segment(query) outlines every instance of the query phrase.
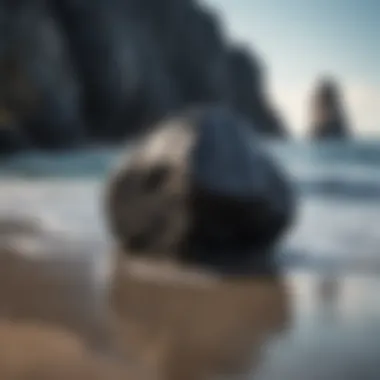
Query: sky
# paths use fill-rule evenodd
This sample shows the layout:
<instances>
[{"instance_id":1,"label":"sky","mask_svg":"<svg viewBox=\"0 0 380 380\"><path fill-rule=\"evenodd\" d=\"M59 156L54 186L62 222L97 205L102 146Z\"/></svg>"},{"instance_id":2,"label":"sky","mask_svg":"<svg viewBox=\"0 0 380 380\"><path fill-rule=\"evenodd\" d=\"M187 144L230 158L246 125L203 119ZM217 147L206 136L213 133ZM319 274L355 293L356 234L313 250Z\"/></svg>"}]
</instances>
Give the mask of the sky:
<instances>
[{"instance_id":1,"label":"sky","mask_svg":"<svg viewBox=\"0 0 380 380\"><path fill-rule=\"evenodd\" d=\"M272 101L280 111L295 134L300 135L305 134L308 121L307 114L310 101L310 96L318 78L326 74L334 76L339 82L342 89L351 126L355 133L365 136L380 135L380 0L202 0L207 4L219 11L229 37L248 46L264 60L267 66L268 91Z\"/></svg>"}]
</instances>

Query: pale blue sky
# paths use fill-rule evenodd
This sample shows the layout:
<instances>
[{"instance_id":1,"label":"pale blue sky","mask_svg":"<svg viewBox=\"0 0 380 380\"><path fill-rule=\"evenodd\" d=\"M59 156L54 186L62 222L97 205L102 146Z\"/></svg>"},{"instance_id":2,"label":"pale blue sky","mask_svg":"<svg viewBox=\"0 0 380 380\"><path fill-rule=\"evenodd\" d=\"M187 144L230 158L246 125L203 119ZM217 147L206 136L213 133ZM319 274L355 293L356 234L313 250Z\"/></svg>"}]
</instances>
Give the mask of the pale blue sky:
<instances>
[{"instance_id":1,"label":"pale blue sky","mask_svg":"<svg viewBox=\"0 0 380 380\"><path fill-rule=\"evenodd\" d=\"M303 134L307 122L307 110L310 93L317 78L325 73L334 75L340 82L345 91L345 96L354 129L360 134L380 133L380 0L202 0L219 10L223 19L227 26L229 36L250 45L259 55L265 59L268 67L269 87L272 97L296 133Z\"/></svg>"}]
</instances>

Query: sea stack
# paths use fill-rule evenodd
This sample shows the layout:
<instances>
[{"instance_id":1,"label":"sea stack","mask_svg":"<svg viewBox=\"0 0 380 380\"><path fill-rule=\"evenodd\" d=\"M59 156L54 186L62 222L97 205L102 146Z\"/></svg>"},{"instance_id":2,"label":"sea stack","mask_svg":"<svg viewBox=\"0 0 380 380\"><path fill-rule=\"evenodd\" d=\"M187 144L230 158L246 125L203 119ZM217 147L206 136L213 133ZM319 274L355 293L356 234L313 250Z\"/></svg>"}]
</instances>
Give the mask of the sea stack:
<instances>
[{"instance_id":1,"label":"sea stack","mask_svg":"<svg viewBox=\"0 0 380 380\"><path fill-rule=\"evenodd\" d=\"M350 133L348 127L340 89L337 83L331 79L322 79L318 85L313 100L312 108L311 133L311 137L316 140L323 139L341 139L349 137Z\"/></svg>"},{"instance_id":2,"label":"sea stack","mask_svg":"<svg viewBox=\"0 0 380 380\"><path fill-rule=\"evenodd\" d=\"M218 106L210 106L199 110L187 112L163 122L137 144L128 159L123 160L110 181L107 196L107 214L110 230L125 251L135 255L153 255L157 257L175 257L178 261L229 272L252 271L268 264L273 256L269 253L289 226L294 214L294 203L291 187L281 170L266 152L259 134L254 134L255 127L248 124L230 109Z\"/></svg>"}]
</instances>

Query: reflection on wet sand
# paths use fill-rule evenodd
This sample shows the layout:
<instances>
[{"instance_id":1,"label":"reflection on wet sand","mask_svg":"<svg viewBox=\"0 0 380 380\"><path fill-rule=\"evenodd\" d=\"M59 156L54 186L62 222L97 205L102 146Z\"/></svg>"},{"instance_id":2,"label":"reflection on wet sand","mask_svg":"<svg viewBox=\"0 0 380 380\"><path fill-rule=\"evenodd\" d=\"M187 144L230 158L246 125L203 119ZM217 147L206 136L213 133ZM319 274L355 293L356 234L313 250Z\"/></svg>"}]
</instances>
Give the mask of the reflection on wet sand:
<instances>
[{"instance_id":1,"label":"reflection on wet sand","mask_svg":"<svg viewBox=\"0 0 380 380\"><path fill-rule=\"evenodd\" d=\"M12 322L4 319L0 324L0 379L5 380L132 380L140 380L144 378L127 370L122 363L113 360L90 350L78 336L65 329L51 326L45 323Z\"/></svg>"},{"instance_id":2,"label":"reflection on wet sand","mask_svg":"<svg viewBox=\"0 0 380 380\"><path fill-rule=\"evenodd\" d=\"M23 243L12 247L11 243L28 233L24 229L14 233L15 240L9 239L9 231L0 235L0 379L31 379L32 374L38 373L38 380L73 379L182 379L210 379L213 373L237 374L250 368L252 380L339 380L354 379L375 380L379 378L380 343L377 338L380 332L380 307L376 290L380 288L380 279L375 277L348 275L338 277L308 273L288 273L285 281L275 278L258 278L250 280L223 281L210 275L169 266L159 267L119 258L110 288L111 296L107 299L104 284L95 276L94 263L100 256L93 254L95 247L90 243L76 242L64 237L38 236L38 232L33 232L38 245L31 244L33 239L21 239ZM108 312L107 306L111 307L112 319ZM64 372L71 367L71 373Z\"/></svg>"},{"instance_id":3,"label":"reflection on wet sand","mask_svg":"<svg viewBox=\"0 0 380 380\"><path fill-rule=\"evenodd\" d=\"M283 282L277 278L266 277L249 279L221 279L215 276L168 263L164 264L120 257L111 289L111 305L116 315L116 322L124 352L135 360L145 360L144 365L158 365L157 371L163 374L162 378L172 380L210 379L217 375L246 373L259 359L262 347L269 336L285 327L289 316L287 293Z\"/></svg>"},{"instance_id":4,"label":"reflection on wet sand","mask_svg":"<svg viewBox=\"0 0 380 380\"><path fill-rule=\"evenodd\" d=\"M107 352L110 342L106 324L107 312L104 307L104 291L99 288L100 281L94 277L94 259L90 245L73 241L67 237L50 234L32 221L21 223L14 221L6 227L4 223L0 223L0 379L4 380L130 380L146 379L140 371L112 358Z\"/></svg>"},{"instance_id":5,"label":"reflection on wet sand","mask_svg":"<svg viewBox=\"0 0 380 380\"><path fill-rule=\"evenodd\" d=\"M281 338L270 343L270 353L252 378L258 380L337 380L356 379L375 380L379 378L380 343L378 338L380 331L380 306L377 299L377 291L380 286L380 278L350 273L333 278L310 272L294 272L288 275L288 282L290 287L293 313L292 324L288 330Z\"/></svg>"},{"instance_id":6,"label":"reflection on wet sand","mask_svg":"<svg viewBox=\"0 0 380 380\"><path fill-rule=\"evenodd\" d=\"M0 318L10 319L14 321L35 321L57 325L61 325L86 338L96 341L100 339L102 334L101 327L103 317L100 306L101 295L94 292L96 284L94 273L93 257L89 249L82 245L70 243L64 238L40 236L37 232L27 238L15 236L11 239L2 239L0 245Z\"/></svg>"},{"instance_id":7,"label":"reflection on wet sand","mask_svg":"<svg viewBox=\"0 0 380 380\"><path fill-rule=\"evenodd\" d=\"M5 357L15 363L27 354L27 359L23 373L33 366L51 368L61 355L62 361L59 368L85 354L76 354L90 348L95 356L106 353L117 360L121 353L133 372L153 374L147 379L208 379L212 372L240 372L252 366L267 335L283 327L288 315L286 293L281 280L267 278L252 280L221 281L209 275L167 268L163 271L156 265L153 272L159 275L156 280L142 276L131 276L130 265L119 261L112 282L110 302L106 299L102 282L94 276L94 256L91 251L91 244L74 244L69 237L53 237L38 230L29 231L29 244L37 240L40 253L31 255L26 243L11 246L27 231L25 227L13 230L13 237L2 239L0 246L0 343L0 374L2 379L16 369L7 367ZM13 351L8 354L5 349L11 340L13 344ZM25 347L35 346L30 355Z\"/></svg>"}]
</instances>

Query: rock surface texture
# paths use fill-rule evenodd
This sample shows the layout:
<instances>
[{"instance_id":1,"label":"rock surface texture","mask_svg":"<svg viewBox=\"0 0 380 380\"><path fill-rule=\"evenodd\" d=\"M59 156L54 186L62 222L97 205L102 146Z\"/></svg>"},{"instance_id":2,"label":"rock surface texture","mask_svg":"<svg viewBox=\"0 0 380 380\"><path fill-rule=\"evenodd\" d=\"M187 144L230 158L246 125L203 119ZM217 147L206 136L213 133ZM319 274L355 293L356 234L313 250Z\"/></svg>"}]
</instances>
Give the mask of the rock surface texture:
<instances>
[{"instance_id":1,"label":"rock surface texture","mask_svg":"<svg viewBox=\"0 0 380 380\"><path fill-rule=\"evenodd\" d=\"M174 257L182 262L211 267L220 271L251 271L264 265L271 259L269 253L291 222L294 212L294 200L290 185L282 172L266 153L259 135L252 133L252 127L227 108L213 106L190 112L164 122L138 143L129 157L121 160L121 164L112 176L107 193L107 216L111 230L124 249L135 255Z\"/></svg>"},{"instance_id":2,"label":"rock surface texture","mask_svg":"<svg viewBox=\"0 0 380 380\"><path fill-rule=\"evenodd\" d=\"M223 26L216 14L194 0L179 1L169 0L22 0L18 1L0 0L0 26L5 30L0 39L0 154L32 148L51 149L76 147L91 143L117 143L122 139L143 131L144 127L188 106L215 102L232 106L264 133L273 136L283 136L284 128L272 110L264 93L265 86L261 64L247 49L231 44L223 32Z\"/></svg>"}]
</instances>

